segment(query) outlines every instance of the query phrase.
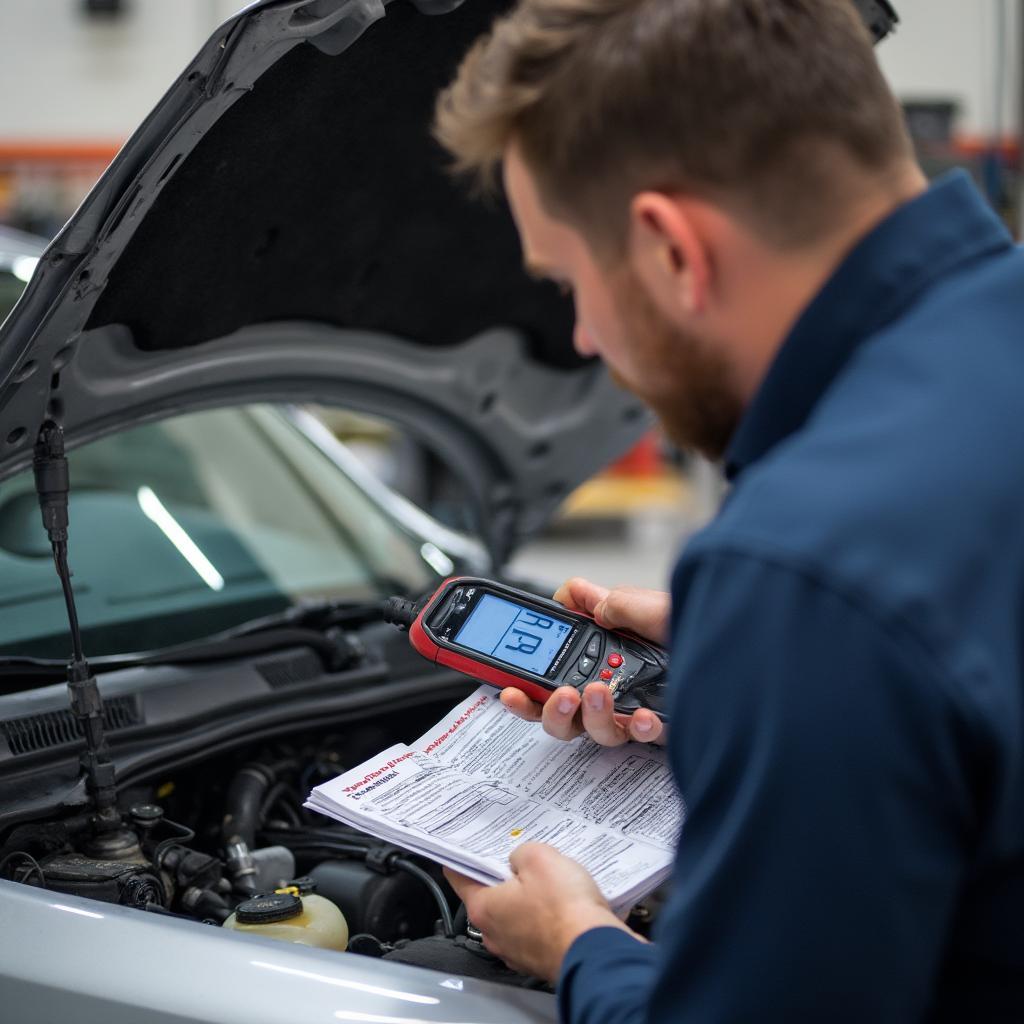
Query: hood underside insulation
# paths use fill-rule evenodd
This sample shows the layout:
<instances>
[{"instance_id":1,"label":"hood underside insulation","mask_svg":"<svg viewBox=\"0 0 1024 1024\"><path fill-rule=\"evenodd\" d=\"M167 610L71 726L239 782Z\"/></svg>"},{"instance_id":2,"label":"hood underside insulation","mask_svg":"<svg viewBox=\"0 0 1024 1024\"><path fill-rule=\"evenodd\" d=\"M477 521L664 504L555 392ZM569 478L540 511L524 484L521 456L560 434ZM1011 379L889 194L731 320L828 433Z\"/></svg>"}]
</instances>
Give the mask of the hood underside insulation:
<instances>
[{"instance_id":1,"label":"hood underside insulation","mask_svg":"<svg viewBox=\"0 0 1024 1024\"><path fill-rule=\"evenodd\" d=\"M486 0L469 0L454 13L431 18L398 1L345 52L331 57L307 42L294 47L219 119L167 182L112 272L87 325L125 324L139 349L154 351L195 345L253 323L283 320L311 320L383 332L433 346L456 344L498 323L522 329L537 360L560 368L580 365L571 347L572 307L553 287L530 280L523 271L517 235L504 202L479 203L445 173L446 156L429 134L434 101L473 39L488 27L498 8Z\"/></svg>"}]
</instances>

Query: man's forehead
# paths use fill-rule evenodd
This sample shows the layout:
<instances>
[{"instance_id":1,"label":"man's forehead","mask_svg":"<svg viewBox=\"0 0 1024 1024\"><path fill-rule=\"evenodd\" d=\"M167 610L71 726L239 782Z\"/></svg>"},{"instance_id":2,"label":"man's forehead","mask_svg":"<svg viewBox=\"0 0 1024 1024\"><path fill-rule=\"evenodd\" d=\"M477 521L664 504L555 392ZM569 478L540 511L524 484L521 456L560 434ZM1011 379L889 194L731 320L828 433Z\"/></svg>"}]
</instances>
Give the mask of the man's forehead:
<instances>
[{"instance_id":1,"label":"man's forehead","mask_svg":"<svg viewBox=\"0 0 1024 1024\"><path fill-rule=\"evenodd\" d=\"M515 145L511 143L505 152L502 166L506 194L521 241L524 265L531 276L546 277L565 260L573 241L573 232L569 226L553 217L544 209L532 175Z\"/></svg>"},{"instance_id":2,"label":"man's forehead","mask_svg":"<svg viewBox=\"0 0 1024 1024\"><path fill-rule=\"evenodd\" d=\"M514 218L522 236L523 230L523 221L533 221L540 212L539 201L532 178L515 145L511 143L505 150L502 162L502 170L505 192Z\"/></svg>"}]
</instances>

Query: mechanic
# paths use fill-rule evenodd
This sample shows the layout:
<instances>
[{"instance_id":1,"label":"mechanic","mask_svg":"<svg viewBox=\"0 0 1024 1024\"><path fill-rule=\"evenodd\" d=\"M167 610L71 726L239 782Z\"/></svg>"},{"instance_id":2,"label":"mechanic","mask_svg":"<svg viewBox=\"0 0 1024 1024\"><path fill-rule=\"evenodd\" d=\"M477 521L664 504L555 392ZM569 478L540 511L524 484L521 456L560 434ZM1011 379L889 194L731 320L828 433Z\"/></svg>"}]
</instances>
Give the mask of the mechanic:
<instances>
[{"instance_id":1,"label":"mechanic","mask_svg":"<svg viewBox=\"0 0 1024 1024\"><path fill-rule=\"evenodd\" d=\"M688 810L670 894L653 945L636 938L612 913L583 869L547 846L528 844L513 854L514 878L493 888L451 876L490 949L519 969L557 981L565 1021L1024 1021L1024 405L1024 257L961 172L928 186L912 155L903 120L850 0L524 0L472 50L438 104L437 133L460 169L486 183L500 167L528 267L575 294L577 351L602 357L619 380L648 401L676 442L723 460L733 486L720 515L681 552L668 597L571 581L556 596L614 626L630 626L672 647L669 759ZM548 732L567 739L582 727L602 743L665 738L652 715L613 720L608 691L591 683L582 699L569 687L555 692L541 715ZM541 714L521 693L505 691L506 704L527 719Z\"/></svg>"}]
</instances>

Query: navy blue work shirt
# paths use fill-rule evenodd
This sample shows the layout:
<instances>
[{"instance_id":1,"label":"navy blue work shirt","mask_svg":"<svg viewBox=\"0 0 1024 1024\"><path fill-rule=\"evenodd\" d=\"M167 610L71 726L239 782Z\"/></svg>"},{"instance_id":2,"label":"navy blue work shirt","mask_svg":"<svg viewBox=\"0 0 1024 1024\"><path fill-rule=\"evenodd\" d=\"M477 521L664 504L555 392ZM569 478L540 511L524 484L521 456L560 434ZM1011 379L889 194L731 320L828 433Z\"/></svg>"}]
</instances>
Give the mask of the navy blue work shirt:
<instances>
[{"instance_id":1,"label":"navy blue work shirt","mask_svg":"<svg viewBox=\"0 0 1024 1024\"><path fill-rule=\"evenodd\" d=\"M855 1022L1024 1021L1024 253L959 172L897 210L856 246L798 320L739 426L726 461L736 483L719 517L686 546L674 570L669 757L689 813L676 859L672 893L651 946L613 928L593 929L576 940L564 961L559 990L562 1018L574 1024L621 1022Z\"/></svg>"}]
</instances>

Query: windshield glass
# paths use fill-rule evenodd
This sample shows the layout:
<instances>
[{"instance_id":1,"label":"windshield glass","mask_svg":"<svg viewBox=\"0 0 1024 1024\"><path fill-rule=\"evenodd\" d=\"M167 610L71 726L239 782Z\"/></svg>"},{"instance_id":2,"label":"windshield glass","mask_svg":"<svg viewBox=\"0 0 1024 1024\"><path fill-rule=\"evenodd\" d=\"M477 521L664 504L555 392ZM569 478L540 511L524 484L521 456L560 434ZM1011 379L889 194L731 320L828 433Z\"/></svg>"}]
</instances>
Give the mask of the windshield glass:
<instances>
[{"instance_id":1,"label":"windshield glass","mask_svg":"<svg viewBox=\"0 0 1024 1024\"><path fill-rule=\"evenodd\" d=\"M0 322L1 324L15 304L24 287L24 282L4 266L0 265Z\"/></svg>"},{"instance_id":2,"label":"windshield glass","mask_svg":"<svg viewBox=\"0 0 1024 1024\"><path fill-rule=\"evenodd\" d=\"M70 565L87 656L145 650L189 641L279 610L301 599L375 600L393 593L422 592L439 578L418 553L423 540L413 538L274 406L248 406L189 414L125 431L70 452ZM0 483L0 654L65 658L70 648L66 613L36 499L30 470Z\"/></svg>"}]
</instances>

